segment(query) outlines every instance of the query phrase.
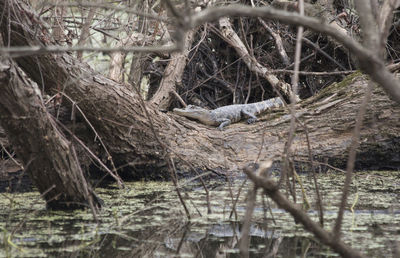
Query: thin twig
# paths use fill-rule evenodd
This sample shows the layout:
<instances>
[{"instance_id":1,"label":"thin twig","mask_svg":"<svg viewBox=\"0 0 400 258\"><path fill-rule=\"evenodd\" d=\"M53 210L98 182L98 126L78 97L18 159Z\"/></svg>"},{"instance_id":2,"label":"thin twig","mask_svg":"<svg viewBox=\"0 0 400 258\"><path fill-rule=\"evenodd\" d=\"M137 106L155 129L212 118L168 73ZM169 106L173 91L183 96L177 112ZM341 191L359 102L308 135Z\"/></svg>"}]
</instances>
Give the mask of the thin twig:
<instances>
[{"instance_id":1,"label":"thin twig","mask_svg":"<svg viewBox=\"0 0 400 258\"><path fill-rule=\"evenodd\" d=\"M342 70L346 70L346 68L337 61L327 53L324 51L316 44L306 38L303 37L302 40L313 47L324 56L330 60L335 64Z\"/></svg>"},{"instance_id":2,"label":"thin twig","mask_svg":"<svg viewBox=\"0 0 400 258\"><path fill-rule=\"evenodd\" d=\"M233 202L232 208L231 211L229 218L230 219L231 219L233 214L234 212L236 216L235 219L237 218L236 207L237 203L238 203L241 192L244 187L244 186L247 182L247 178L246 180L244 180L242 184L239 188L238 192L234 201Z\"/></svg>"},{"instance_id":3,"label":"thin twig","mask_svg":"<svg viewBox=\"0 0 400 258\"><path fill-rule=\"evenodd\" d=\"M156 52L161 53L169 53L181 50L176 45L146 46L131 46L127 47L123 46L119 47L101 47L81 46L77 46L67 47L56 45L51 45L49 46L28 46L10 47L6 47L0 48L0 55L4 58L13 58L30 55L36 55L50 53L72 52L77 51L102 52L104 53L121 52L126 53L130 52L145 53L152 53Z\"/></svg>"},{"instance_id":4,"label":"thin twig","mask_svg":"<svg viewBox=\"0 0 400 258\"><path fill-rule=\"evenodd\" d=\"M253 214L255 207L257 192L257 188L258 188L255 184L254 187L248 191L248 198L246 210L242 227L241 232L241 237L239 243L239 248L241 256L242 257L249 257L249 251L250 235L249 237L251 222L252 214Z\"/></svg>"},{"instance_id":5,"label":"thin twig","mask_svg":"<svg viewBox=\"0 0 400 258\"><path fill-rule=\"evenodd\" d=\"M13 162L23 170L24 168L24 167L20 162L15 159L14 159L13 155L14 156L13 154L9 153L2 143L0 141L0 145L2 149Z\"/></svg>"},{"instance_id":6,"label":"thin twig","mask_svg":"<svg viewBox=\"0 0 400 258\"><path fill-rule=\"evenodd\" d=\"M70 101L74 108L76 108L80 113L95 135L95 139L98 139L102 147L106 153L107 155L107 159L110 161L113 171L114 172L110 174L116 179L116 181L119 187L124 187L122 180L118 175L117 172L116 168L113 161L112 157L102 139L94 127L84 113L72 98L71 98L65 93L61 91L60 93ZM107 171L111 171L107 168ZM76 138L76 139L80 140L77 138Z\"/></svg>"},{"instance_id":7,"label":"thin twig","mask_svg":"<svg viewBox=\"0 0 400 258\"><path fill-rule=\"evenodd\" d=\"M258 20L262 25L271 35L274 39L275 41L275 45L283 63L286 66L290 64L289 58L283 45L282 39L280 35L272 30L266 23L263 19L259 18L258 19Z\"/></svg>"},{"instance_id":8,"label":"thin twig","mask_svg":"<svg viewBox=\"0 0 400 258\"><path fill-rule=\"evenodd\" d=\"M162 149L163 150L165 159L168 165L171 176L171 181L172 179L176 191L178 196L181 203L184 208L186 215L189 221L190 221L191 218L190 213L185 202L181 196L179 188L177 184L177 180L174 175L175 169L174 171L175 166L169 152L168 153L168 148L160 139L158 134L155 129L153 121L144 101L140 93L140 91L138 87L133 87L134 91L135 90L139 100L139 102L145 114L150 125L150 129L155 139L159 145Z\"/></svg>"},{"instance_id":9,"label":"thin twig","mask_svg":"<svg viewBox=\"0 0 400 258\"><path fill-rule=\"evenodd\" d=\"M266 194L281 208L285 210L291 214L295 220L303 225L306 230L311 232L317 237L319 241L329 246L336 252L344 257L353 258L360 258L364 256L356 250L347 245L339 239L337 239L331 234L325 230L317 223L312 220L307 213L302 210L291 202L280 192L277 184L274 179L261 176L257 175L251 168L245 166L244 171L251 181L257 186L263 188Z\"/></svg>"},{"instance_id":10,"label":"thin twig","mask_svg":"<svg viewBox=\"0 0 400 258\"><path fill-rule=\"evenodd\" d=\"M301 75L305 75L324 76L339 75L350 74L358 71L356 70L347 70L345 71L340 71L322 72L316 72L302 71L298 71L298 74ZM270 70L271 73L284 74L293 74L296 72L292 70L282 69L277 69L275 70Z\"/></svg>"},{"instance_id":11,"label":"thin twig","mask_svg":"<svg viewBox=\"0 0 400 258\"><path fill-rule=\"evenodd\" d=\"M70 134L73 139L85 149L90 156L95 159L98 164L110 175L114 178L118 185L123 187L124 185L122 180L118 175L117 173L113 174L115 173L109 169L90 149L71 131L64 125L60 122L61 121L56 120L59 126L61 126L63 129L64 130Z\"/></svg>"},{"instance_id":12,"label":"thin twig","mask_svg":"<svg viewBox=\"0 0 400 258\"><path fill-rule=\"evenodd\" d=\"M309 137L308 128L305 126L304 126L306 138L308 154L314 183L316 195L317 197L317 205L320 224L323 228L324 223L324 219L322 201L322 197L319 190L319 185L318 185L316 172L315 170L313 156L311 150L311 145Z\"/></svg>"},{"instance_id":13,"label":"thin twig","mask_svg":"<svg viewBox=\"0 0 400 258\"><path fill-rule=\"evenodd\" d=\"M169 160L168 165L172 167L169 168L169 170L171 174L171 178L176 190L176 192L181 203L184 208L186 215L189 221L191 220L191 217L190 212L179 190L179 188L177 182L178 180L176 175L177 175L175 166L172 157L169 157Z\"/></svg>"},{"instance_id":14,"label":"thin twig","mask_svg":"<svg viewBox=\"0 0 400 258\"><path fill-rule=\"evenodd\" d=\"M290 113L291 115L289 133L288 139L284 147L284 169L282 170L280 182L281 183L285 181L285 178L288 178L288 171L290 170L289 159L291 155L291 146L294 139L296 128L296 115L295 106L298 99L298 83L299 77L298 73L299 69L301 54L301 49L303 30L304 30L302 26L298 26L297 33L295 53L294 62L294 73L292 77L292 89L290 97L291 102L289 106ZM300 15L304 15L304 8L303 1L299 0L299 5Z\"/></svg>"},{"instance_id":15,"label":"thin twig","mask_svg":"<svg viewBox=\"0 0 400 258\"><path fill-rule=\"evenodd\" d=\"M340 238L341 228L343 217L344 211L346 207L347 202L347 198L349 194L349 190L352 178L352 175L354 168L357 151L359 144L360 134L364 116L366 112L367 106L371 98L373 83L369 81L366 91L365 96L360 106L360 108L357 114L355 127L354 128L352 140L350 145L349 156L347 162L345 183L343 188L341 202L336 221L333 231L334 236L338 239Z\"/></svg>"}]
</instances>

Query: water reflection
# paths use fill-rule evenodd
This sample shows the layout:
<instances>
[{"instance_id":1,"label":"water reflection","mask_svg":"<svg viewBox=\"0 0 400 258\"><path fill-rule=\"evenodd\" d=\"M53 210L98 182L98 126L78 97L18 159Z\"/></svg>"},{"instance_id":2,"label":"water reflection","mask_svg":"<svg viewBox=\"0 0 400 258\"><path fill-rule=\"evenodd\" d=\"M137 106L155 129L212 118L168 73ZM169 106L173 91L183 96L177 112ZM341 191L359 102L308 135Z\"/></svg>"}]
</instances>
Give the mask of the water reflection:
<instances>
[{"instance_id":1,"label":"water reflection","mask_svg":"<svg viewBox=\"0 0 400 258\"><path fill-rule=\"evenodd\" d=\"M108 234L102 236L100 248L96 255L100 257L175 257L240 257L238 246L240 238L240 224L232 222L228 224L220 224L212 225L203 234L192 230L193 225L188 223L171 228L162 228L158 227L139 232L134 232L130 235ZM255 224L251 228L250 234L251 238L250 253L251 257L323 257L336 256L328 251L326 247L322 246L310 237L303 236L283 236L277 232L264 230L260 226Z\"/></svg>"},{"instance_id":2,"label":"water reflection","mask_svg":"<svg viewBox=\"0 0 400 258\"><path fill-rule=\"evenodd\" d=\"M0 237L0 256L38 257L43 256L110 257L240 257L238 246L241 236L241 227L246 207L246 191L252 185L236 178L231 184L219 181L209 181L211 214L207 214L207 203L203 189L195 181L182 188L182 195L191 214L191 219L189 223L171 183L165 182L143 182L127 183L126 189L102 188L96 190L107 205L99 214L100 224L96 223L89 211L58 212L45 210L45 205L36 192L16 193L4 193L0 201L0 226L4 232ZM352 188L349 203L354 204L354 213L346 211L343 226L343 240L371 257L389 257L400 232L399 202L400 188L396 173L388 174L357 173L357 185ZM328 247L322 246L284 211L275 206L264 196L258 195L250 229L250 257L326 257L335 256ZM318 176L324 198L326 227L329 228L336 217L338 198L344 176L327 174ZM307 176L304 176L304 186L311 204L315 208L312 183L307 184ZM307 213L317 221L317 213L312 209ZM376 177L380 186L390 190L385 192L373 182Z\"/></svg>"}]
</instances>

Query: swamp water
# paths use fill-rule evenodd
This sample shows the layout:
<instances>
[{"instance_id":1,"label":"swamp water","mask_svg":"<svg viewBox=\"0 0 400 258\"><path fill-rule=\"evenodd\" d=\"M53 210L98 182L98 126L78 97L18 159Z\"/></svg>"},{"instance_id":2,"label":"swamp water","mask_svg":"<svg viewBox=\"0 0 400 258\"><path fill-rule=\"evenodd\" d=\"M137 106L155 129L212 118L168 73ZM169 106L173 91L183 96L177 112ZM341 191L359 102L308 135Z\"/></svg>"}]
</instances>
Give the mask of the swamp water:
<instances>
[{"instance_id":1,"label":"swamp water","mask_svg":"<svg viewBox=\"0 0 400 258\"><path fill-rule=\"evenodd\" d=\"M47 211L37 192L17 193L2 193L0 199L0 257L195 257L239 257L238 245L241 224L246 208L246 195L252 184L243 178L231 178L231 183L214 179L206 182L210 195L210 203L211 213L208 215L205 191L198 182L180 183L185 186L180 190L191 215L190 224L171 182L142 182L126 183L126 189L119 189L115 187L99 188L95 190L106 204L98 216L99 223L94 220L90 210L69 212ZM360 250L368 257L392 257L395 248L400 246L400 172L376 172L370 171L355 173L344 219L342 239L349 245ZM250 253L250 257L267 257L274 254L278 257L327 257L338 256L327 247L322 245L309 233L304 231L301 225L296 224L289 214L278 208L267 198L262 196L259 190L257 197L257 205L252 217ZM318 174L321 193L323 197L325 228L331 228L334 223L345 175L336 173ZM314 188L310 176L300 176L312 208L307 213L317 221L319 216L315 210ZM302 203L301 188L297 187L297 202Z\"/></svg>"}]
</instances>

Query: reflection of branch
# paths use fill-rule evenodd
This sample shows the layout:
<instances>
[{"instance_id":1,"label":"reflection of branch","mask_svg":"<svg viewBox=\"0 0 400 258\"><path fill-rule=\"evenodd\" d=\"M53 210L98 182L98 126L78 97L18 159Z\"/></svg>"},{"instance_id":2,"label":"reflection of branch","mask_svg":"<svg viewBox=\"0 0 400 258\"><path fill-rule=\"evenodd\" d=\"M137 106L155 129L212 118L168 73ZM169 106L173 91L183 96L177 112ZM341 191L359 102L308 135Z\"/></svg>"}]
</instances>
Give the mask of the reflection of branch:
<instances>
[{"instance_id":1,"label":"reflection of branch","mask_svg":"<svg viewBox=\"0 0 400 258\"><path fill-rule=\"evenodd\" d=\"M295 205L291 202L279 191L277 183L272 179L261 175L266 174L266 171L256 171L256 174L251 168L245 167L244 171L250 179L255 185L255 187L259 187L263 188L266 194L281 208L285 210L291 214L296 221L301 223L307 231L312 232L318 239L318 240L332 248L336 252L345 257L362 257L364 256L357 251L348 246L343 242L339 239L337 239L331 234L325 230L317 223L310 219L307 213L302 210ZM268 166L263 168L267 170Z\"/></svg>"},{"instance_id":2,"label":"reflection of branch","mask_svg":"<svg viewBox=\"0 0 400 258\"><path fill-rule=\"evenodd\" d=\"M253 189L249 189L247 197L246 213L245 214L243 223L241 231L241 237L239 243L239 247L241 256L244 257L249 257L250 234L251 221L252 215L254 211L256 202L257 191L257 187L255 186L254 185Z\"/></svg>"}]
</instances>

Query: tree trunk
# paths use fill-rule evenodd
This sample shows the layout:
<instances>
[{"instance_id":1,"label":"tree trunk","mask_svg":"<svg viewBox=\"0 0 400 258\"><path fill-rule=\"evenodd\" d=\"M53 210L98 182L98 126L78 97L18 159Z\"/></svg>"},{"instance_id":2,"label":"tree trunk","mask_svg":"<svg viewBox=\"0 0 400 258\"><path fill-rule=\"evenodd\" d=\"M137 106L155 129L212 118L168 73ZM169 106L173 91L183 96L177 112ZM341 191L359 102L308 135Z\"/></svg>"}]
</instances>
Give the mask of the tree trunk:
<instances>
[{"instance_id":1,"label":"tree trunk","mask_svg":"<svg viewBox=\"0 0 400 258\"><path fill-rule=\"evenodd\" d=\"M79 62L68 53L46 54L19 57L15 59L23 70L35 81L49 92L54 92L57 85L81 108L107 147L109 152L117 165L129 164L132 170L128 171L139 177L148 176L151 170L161 174L166 165L164 158L165 150L170 153L177 167L185 169L189 163L195 168L212 170L239 171L245 163L274 157L278 159L283 150L289 126L287 112L280 109L260 118L258 122L252 125L241 123L233 124L223 131L191 121L173 114L159 112L155 106L143 102L137 94L130 92L128 88L99 74L86 65ZM307 127L313 154L318 160L337 166L344 166L357 111L367 83L367 78L357 73L348 77L343 82L325 89L319 95L300 103L298 115ZM358 166L399 167L400 144L399 139L399 105L389 99L380 88L375 88L361 135L360 154L357 161ZM9 8L4 6L4 1L0 1L0 9L12 12L5 14L11 22L9 33L6 20L2 19L1 30L5 42L10 42L14 46L48 45L53 43L43 28L38 19L31 19L32 16L19 16L27 11L17 10L23 6ZM307 157L307 145L304 133L306 129L299 127L293 145L298 159ZM94 140L84 135L79 136L88 143ZM26 30L32 27L39 28L34 31Z\"/></svg>"},{"instance_id":2,"label":"tree trunk","mask_svg":"<svg viewBox=\"0 0 400 258\"><path fill-rule=\"evenodd\" d=\"M27 76L18 69L10 62L3 62L0 65L0 122L5 130L12 145L15 149L34 183L47 202L48 207L53 208L65 208L90 207L94 208L100 206L100 200L96 198L95 194L87 184L83 174L73 146L57 129L53 120L47 112L42 103L40 92L36 84L25 78Z\"/></svg>"}]
</instances>

